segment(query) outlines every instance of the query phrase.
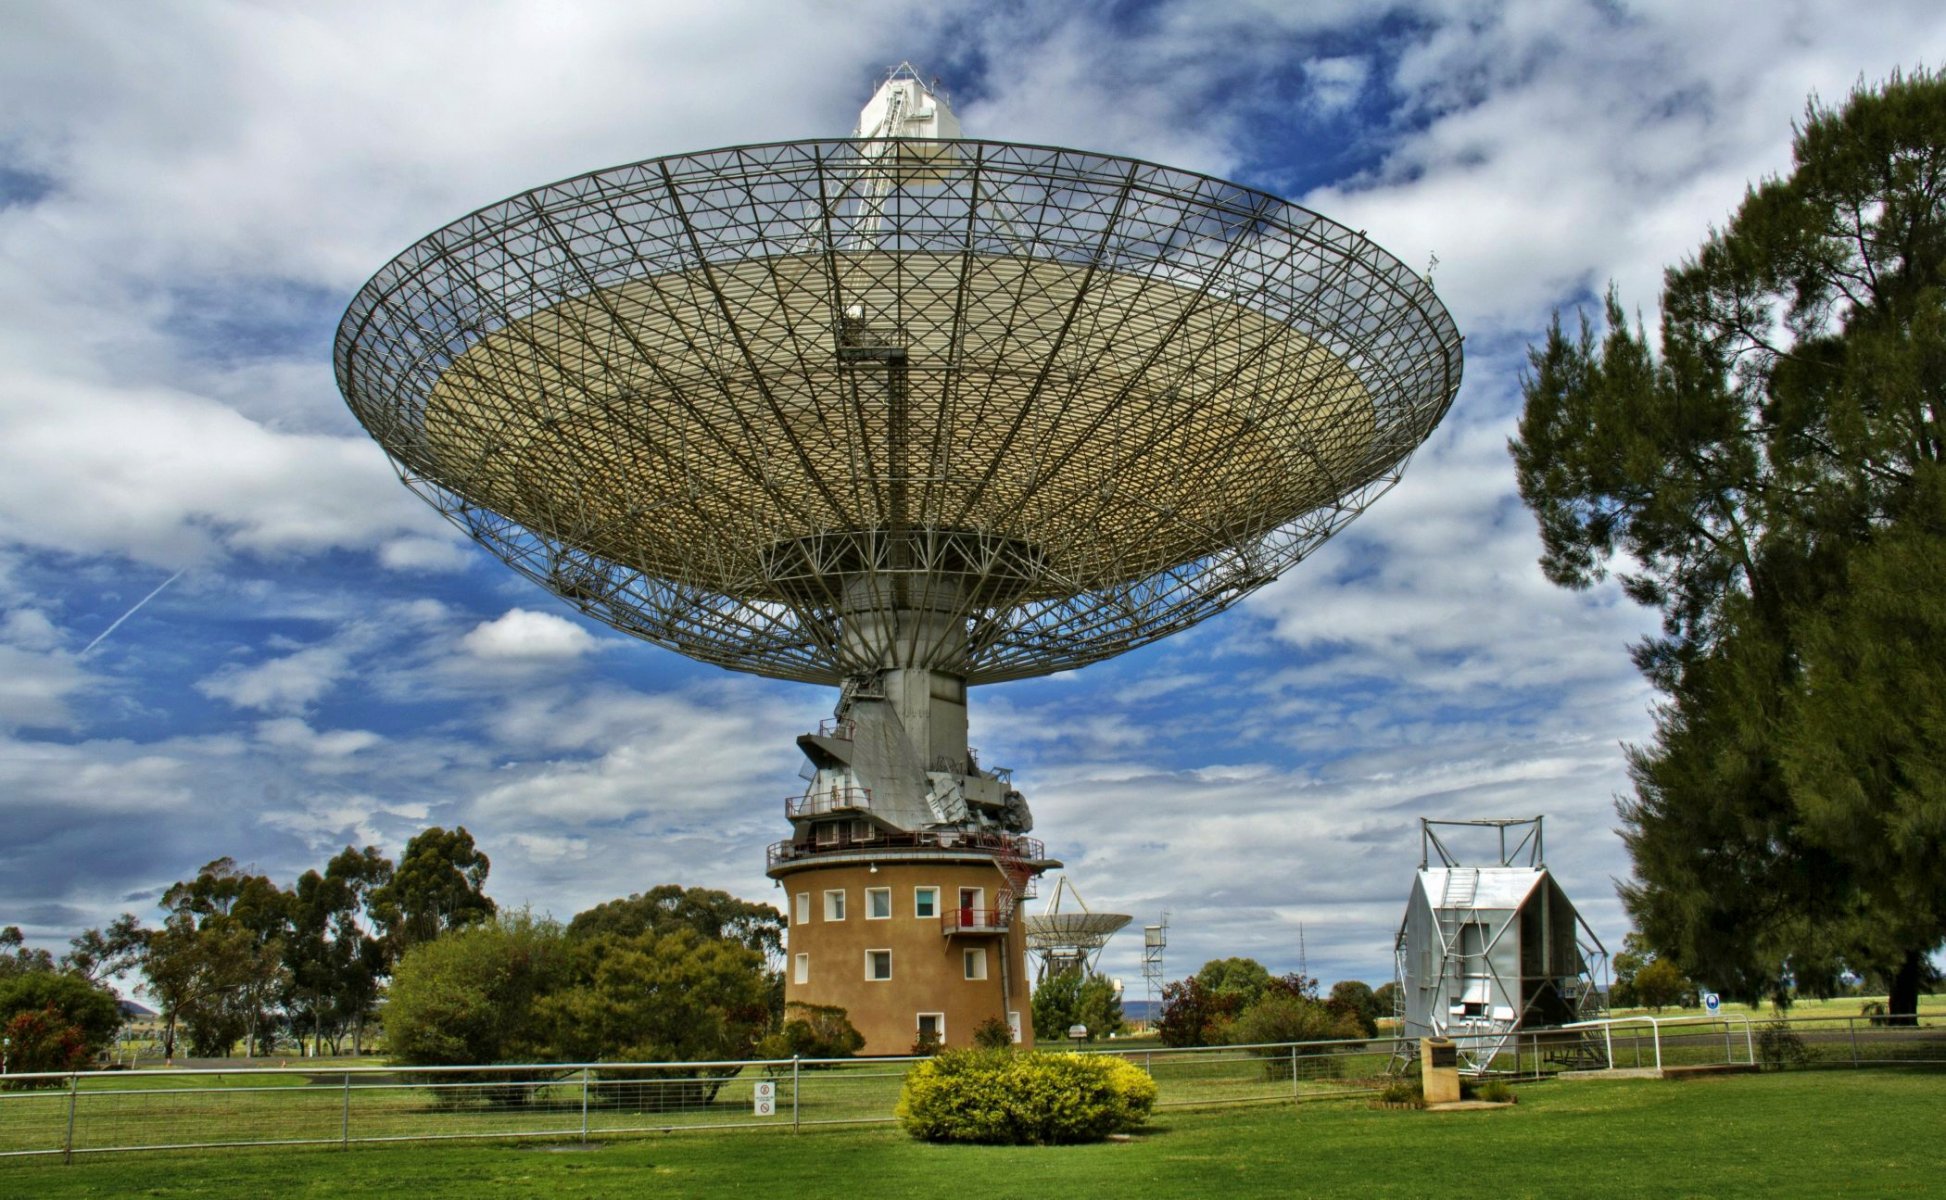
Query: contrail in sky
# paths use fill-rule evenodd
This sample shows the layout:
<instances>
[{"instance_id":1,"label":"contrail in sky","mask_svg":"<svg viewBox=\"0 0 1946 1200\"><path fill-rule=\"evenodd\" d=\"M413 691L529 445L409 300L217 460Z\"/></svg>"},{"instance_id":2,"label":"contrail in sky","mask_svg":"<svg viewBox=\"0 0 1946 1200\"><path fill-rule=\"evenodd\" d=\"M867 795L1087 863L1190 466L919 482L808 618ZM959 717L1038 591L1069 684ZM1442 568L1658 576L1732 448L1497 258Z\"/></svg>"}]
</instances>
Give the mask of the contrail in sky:
<instances>
[{"instance_id":1,"label":"contrail in sky","mask_svg":"<svg viewBox=\"0 0 1946 1200\"><path fill-rule=\"evenodd\" d=\"M180 577L187 570L186 566L176 572L128 609L90 642L76 657L84 657L141 608Z\"/></svg>"}]
</instances>

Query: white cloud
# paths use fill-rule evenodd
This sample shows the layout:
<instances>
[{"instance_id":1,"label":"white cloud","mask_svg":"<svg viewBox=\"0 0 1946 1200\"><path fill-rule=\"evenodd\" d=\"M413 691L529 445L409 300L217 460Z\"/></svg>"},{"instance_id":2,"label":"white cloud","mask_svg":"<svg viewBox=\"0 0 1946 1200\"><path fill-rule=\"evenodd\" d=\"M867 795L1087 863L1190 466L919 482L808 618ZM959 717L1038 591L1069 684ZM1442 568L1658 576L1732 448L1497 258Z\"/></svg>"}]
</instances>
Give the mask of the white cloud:
<instances>
[{"instance_id":1,"label":"white cloud","mask_svg":"<svg viewBox=\"0 0 1946 1200\"><path fill-rule=\"evenodd\" d=\"M460 647L468 653L483 659L529 662L576 660L597 647L596 639L579 626L559 616L515 607L494 620L479 624L460 639Z\"/></svg>"},{"instance_id":2,"label":"white cloud","mask_svg":"<svg viewBox=\"0 0 1946 1200\"><path fill-rule=\"evenodd\" d=\"M0 644L0 727L72 728L77 722L68 701L89 686L91 681L72 656L62 653L42 653L12 645Z\"/></svg>"},{"instance_id":3,"label":"white cloud","mask_svg":"<svg viewBox=\"0 0 1946 1200\"><path fill-rule=\"evenodd\" d=\"M38 609L22 608L9 611L0 622L0 641L28 650L48 650L58 645L61 639L59 631L48 617Z\"/></svg>"},{"instance_id":4,"label":"white cloud","mask_svg":"<svg viewBox=\"0 0 1946 1200\"><path fill-rule=\"evenodd\" d=\"M342 648L327 645L311 647L251 666L227 666L196 684L197 690L241 708L275 711L295 711L304 709L328 693L351 669L349 657Z\"/></svg>"},{"instance_id":5,"label":"white cloud","mask_svg":"<svg viewBox=\"0 0 1946 1200\"><path fill-rule=\"evenodd\" d=\"M257 737L263 744L325 759L343 759L379 745L385 740L382 735L366 730L348 730L316 731L300 718L287 717L260 722L257 727Z\"/></svg>"},{"instance_id":6,"label":"white cloud","mask_svg":"<svg viewBox=\"0 0 1946 1200\"><path fill-rule=\"evenodd\" d=\"M380 564L388 569L405 572L438 571L455 571L465 568L473 559L466 545L456 536L443 539L425 536L407 536L390 539L381 545L378 556Z\"/></svg>"}]
</instances>

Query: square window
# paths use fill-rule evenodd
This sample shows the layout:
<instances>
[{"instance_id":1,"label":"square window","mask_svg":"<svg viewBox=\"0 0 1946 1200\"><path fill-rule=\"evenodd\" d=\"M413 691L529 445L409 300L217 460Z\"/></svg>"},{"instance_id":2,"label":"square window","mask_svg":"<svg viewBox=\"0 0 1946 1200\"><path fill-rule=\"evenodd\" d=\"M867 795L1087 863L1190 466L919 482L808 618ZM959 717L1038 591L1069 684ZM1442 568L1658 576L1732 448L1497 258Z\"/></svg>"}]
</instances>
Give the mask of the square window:
<instances>
[{"instance_id":1,"label":"square window","mask_svg":"<svg viewBox=\"0 0 1946 1200\"><path fill-rule=\"evenodd\" d=\"M920 1039L931 1039L938 1043L944 1043L944 1013L920 1013L916 1015L917 1032Z\"/></svg>"},{"instance_id":2,"label":"square window","mask_svg":"<svg viewBox=\"0 0 1946 1200\"><path fill-rule=\"evenodd\" d=\"M867 910L865 915L867 919L890 919L892 905L890 888L867 888L865 893L867 901Z\"/></svg>"},{"instance_id":3,"label":"square window","mask_svg":"<svg viewBox=\"0 0 1946 1200\"><path fill-rule=\"evenodd\" d=\"M795 909L792 923L800 925L808 925L811 920L811 896L809 892L795 894Z\"/></svg>"},{"instance_id":4,"label":"square window","mask_svg":"<svg viewBox=\"0 0 1946 1200\"><path fill-rule=\"evenodd\" d=\"M983 980L987 978L987 954L984 948L964 950L963 955L964 978L968 980Z\"/></svg>"},{"instance_id":5,"label":"square window","mask_svg":"<svg viewBox=\"0 0 1946 1200\"><path fill-rule=\"evenodd\" d=\"M837 845L841 838L843 822L822 822L816 826L816 843L821 846L830 846Z\"/></svg>"},{"instance_id":6,"label":"square window","mask_svg":"<svg viewBox=\"0 0 1946 1200\"><path fill-rule=\"evenodd\" d=\"M930 919L938 917L938 887L928 887L915 888L914 916L921 919Z\"/></svg>"},{"instance_id":7,"label":"square window","mask_svg":"<svg viewBox=\"0 0 1946 1200\"><path fill-rule=\"evenodd\" d=\"M871 981L889 981L892 977L892 951L888 949L874 949L865 951L866 980Z\"/></svg>"},{"instance_id":8,"label":"square window","mask_svg":"<svg viewBox=\"0 0 1946 1200\"><path fill-rule=\"evenodd\" d=\"M829 890L824 893L824 920L832 922L843 922L846 918L846 892L842 890Z\"/></svg>"},{"instance_id":9,"label":"square window","mask_svg":"<svg viewBox=\"0 0 1946 1200\"><path fill-rule=\"evenodd\" d=\"M809 963L810 957L808 953L798 953L794 959L794 983L800 985L808 983L809 975Z\"/></svg>"},{"instance_id":10,"label":"square window","mask_svg":"<svg viewBox=\"0 0 1946 1200\"><path fill-rule=\"evenodd\" d=\"M865 842L876 840L876 828L871 822L864 820L852 820L850 830L851 837L854 841Z\"/></svg>"}]
</instances>

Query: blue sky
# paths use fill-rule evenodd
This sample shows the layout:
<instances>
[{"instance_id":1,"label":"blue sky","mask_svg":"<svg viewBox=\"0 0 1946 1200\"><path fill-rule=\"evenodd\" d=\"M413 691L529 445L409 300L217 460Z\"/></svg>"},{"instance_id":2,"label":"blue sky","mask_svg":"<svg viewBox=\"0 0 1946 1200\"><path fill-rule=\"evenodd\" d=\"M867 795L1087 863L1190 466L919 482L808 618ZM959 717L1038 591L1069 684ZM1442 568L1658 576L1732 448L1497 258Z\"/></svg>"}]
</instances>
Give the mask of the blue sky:
<instances>
[{"instance_id":1,"label":"blue sky","mask_svg":"<svg viewBox=\"0 0 1946 1200\"><path fill-rule=\"evenodd\" d=\"M1392 494L1315 557L1239 609L1156 646L1068 675L976 690L971 721L984 760L1014 767L1048 842L1094 907L1171 920L1171 975L1232 952L1295 969L1300 929L1314 974L1381 981L1417 854L1417 817L1548 816L1549 861L1611 947L1626 929L1611 884L1629 868L1613 826L1623 743L1646 736L1651 697L1625 656L1651 619L1610 589L1571 595L1545 583L1506 455L1525 350L1555 309L1587 302L1611 280L1651 321L1661 272L1728 216L1749 180L1787 168L1791 124L1811 92L1836 101L1859 79L1946 59L1946 26L1927 3L1835 4L1337 3L946 4L871 20L837 4L337 4L77 5L47 1L0 8L0 919L50 946L127 908L151 919L159 891L225 853L285 882L349 842L397 849L426 823L466 824L493 859L492 895L559 915L670 880L770 898L761 847L787 833L780 802L797 784L793 735L829 712L827 691L727 674L591 625L466 543L402 488L334 391L329 338L362 281L418 235L497 198L594 167L738 142L843 135L886 67L907 58L942 78L970 135L1104 150L1223 175L1318 208L1416 265L1438 255L1437 284L1469 341L1459 401ZM1139 993L1138 939L1124 936L1103 959ZM182 575L86 654L103 630L176 571Z\"/></svg>"}]
</instances>

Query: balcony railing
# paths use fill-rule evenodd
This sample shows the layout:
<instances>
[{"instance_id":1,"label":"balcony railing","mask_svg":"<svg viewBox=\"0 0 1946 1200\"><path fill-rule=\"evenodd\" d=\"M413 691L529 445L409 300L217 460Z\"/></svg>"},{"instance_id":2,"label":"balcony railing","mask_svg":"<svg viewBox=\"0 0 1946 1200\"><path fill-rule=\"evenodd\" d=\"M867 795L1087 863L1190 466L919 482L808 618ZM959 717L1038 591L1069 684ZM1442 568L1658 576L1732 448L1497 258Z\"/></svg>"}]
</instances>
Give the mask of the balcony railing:
<instances>
[{"instance_id":1,"label":"balcony railing","mask_svg":"<svg viewBox=\"0 0 1946 1200\"><path fill-rule=\"evenodd\" d=\"M953 831L898 832L878 830L872 838L852 838L847 830L834 840L800 844L793 841L774 842L767 850L767 867L822 855L862 851L935 850L968 850L987 853L1005 862L1027 862L1045 859L1045 846L1039 839L1018 835Z\"/></svg>"},{"instance_id":2,"label":"balcony railing","mask_svg":"<svg viewBox=\"0 0 1946 1200\"><path fill-rule=\"evenodd\" d=\"M846 811L861 810L869 811L872 807L870 789L858 786L834 786L811 788L801 795L786 798L786 815L793 818Z\"/></svg>"},{"instance_id":3,"label":"balcony railing","mask_svg":"<svg viewBox=\"0 0 1946 1200\"><path fill-rule=\"evenodd\" d=\"M820 722L817 732L818 736L842 740L854 740L855 723L847 719L827 718Z\"/></svg>"},{"instance_id":4,"label":"balcony railing","mask_svg":"<svg viewBox=\"0 0 1946 1200\"><path fill-rule=\"evenodd\" d=\"M942 931L945 935L994 934L1005 934L1011 925L1012 905L999 908L960 908L947 910L942 917Z\"/></svg>"}]
</instances>

